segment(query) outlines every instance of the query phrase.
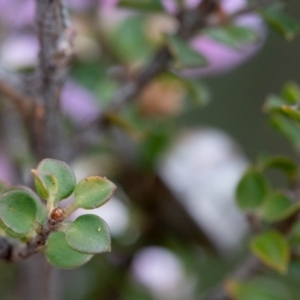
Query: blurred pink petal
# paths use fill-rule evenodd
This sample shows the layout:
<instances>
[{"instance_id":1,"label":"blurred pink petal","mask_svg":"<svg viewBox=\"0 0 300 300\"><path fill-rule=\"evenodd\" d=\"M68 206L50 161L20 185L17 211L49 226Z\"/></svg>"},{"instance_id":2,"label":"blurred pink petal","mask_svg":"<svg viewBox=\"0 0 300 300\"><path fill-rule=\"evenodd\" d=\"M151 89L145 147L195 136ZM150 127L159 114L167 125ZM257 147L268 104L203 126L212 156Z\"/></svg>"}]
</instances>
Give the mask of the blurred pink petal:
<instances>
[{"instance_id":1,"label":"blurred pink petal","mask_svg":"<svg viewBox=\"0 0 300 300\"><path fill-rule=\"evenodd\" d=\"M5 153L1 152L0 153L0 180L12 184L14 181L15 175L13 166L9 158Z\"/></svg>"},{"instance_id":2,"label":"blurred pink petal","mask_svg":"<svg viewBox=\"0 0 300 300\"><path fill-rule=\"evenodd\" d=\"M71 8L78 11L83 11L89 9L95 5L95 1L93 0L68 0L67 5Z\"/></svg>"},{"instance_id":3,"label":"blurred pink petal","mask_svg":"<svg viewBox=\"0 0 300 300\"><path fill-rule=\"evenodd\" d=\"M65 85L63 91L62 90L61 105L62 111L75 123L78 125L84 125L88 123L97 118L100 109L96 99L93 94L92 94L87 90L73 81L68 81Z\"/></svg>"},{"instance_id":4,"label":"blurred pink petal","mask_svg":"<svg viewBox=\"0 0 300 300\"><path fill-rule=\"evenodd\" d=\"M23 27L28 25L32 25L34 23L35 5L35 0L0 0L0 22L7 26L14 27Z\"/></svg>"},{"instance_id":5,"label":"blurred pink petal","mask_svg":"<svg viewBox=\"0 0 300 300\"><path fill-rule=\"evenodd\" d=\"M37 38L33 35L27 34L21 35L10 35L4 39L1 46L0 53L0 57L3 64L4 65L12 69L17 69L29 67L35 65L36 61L37 61L38 49L39 48Z\"/></svg>"},{"instance_id":6,"label":"blurred pink petal","mask_svg":"<svg viewBox=\"0 0 300 300\"><path fill-rule=\"evenodd\" d=\"M144 248L135 254L132 263L131 271L133 276L136 281L147 288L152 292L156 299L174 300L183 299L190 299L190 294L189 296L190 289L183 265L179 258L176 254L166 248L154 246Z\"/></svg>"}]
</instances>

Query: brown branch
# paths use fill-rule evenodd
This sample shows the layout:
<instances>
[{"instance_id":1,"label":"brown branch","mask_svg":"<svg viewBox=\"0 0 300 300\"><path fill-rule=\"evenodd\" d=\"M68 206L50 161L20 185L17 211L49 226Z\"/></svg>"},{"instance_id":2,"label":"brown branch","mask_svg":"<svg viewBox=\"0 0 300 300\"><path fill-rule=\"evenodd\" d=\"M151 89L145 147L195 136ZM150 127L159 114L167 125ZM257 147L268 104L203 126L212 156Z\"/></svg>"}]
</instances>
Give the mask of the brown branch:
<instances>
[{"instance_id":1,"label":"brown branch","mask_svg":"<svg viewBox=\"0 0 300 300\"><path fill-rule=\"evenodd\" d=\"M23 83L24 81L22 77L12 72L7 71L0 66L0 94L6 99L10 101L15 107L23 119L26 119L32 107L33 101L30 97L24 94L24 89L25 87Z\"/></svg>"},{"instance_id":2,"label":"brown branch","mask_svg":"<svg viewBox=\"0 0 300 300\"><path fill-rule=\"evenodd\" d=\"M10 240L5 237L0 237L0 259L6 261L12 262L16 262L27 258L38 252L40 248L44 246L49 236L59 225L64 219L65 214L63 209L58 207L54 209L42 227L37 231L37 235L24 246L20 246L20 244L14 242L10 242Z\"/></svg>"},{"instance_id":3,"label":"brown branch","mask_svg":"<svg viewBox=\"0 0 300 300\"><path fill-rule=\"evenodd\" d=\"M54 157L63 159L65 156L64 138L59 110L59 98L62 86L67 75L69 62L72 55L72 48L71 44L72 34L69 28L69 22L64 4L64 0L36 0L36 20L38 37L40 46L39 59L39 65L37 70L38 88L37 103L43 105L45 109L43 114L35 126L32 144L38 159L46 157Z\"/></svg>"},{"instance_id":4,"label":"brown branch","mask_svg":"<svg viewBox=\"0 0 300 300\"><path fill-rule=\"evenodd\" d=\"M126 104L133 101L134 99L150 81L163 72L168 69L172 59L172 56L167 45L163 45L156 53L151 60L135 78L134 80L125 83L117 92L110 102L110 104L106 110L100 113L97 119L89 124L78 133L76 135L74 143L80 149L87 147L96 140L95 137L104 126L108 124L106 115L118 112L123 109ZM186 11L179 14L178 17L180 25L178 30L177 35L186 40L192 37L197 32L205 28L209 17L216 11L219 0L203 0L197 9L192 11ZM73 152L71 155L75 155Z\"/></svg>"}]
</instances>

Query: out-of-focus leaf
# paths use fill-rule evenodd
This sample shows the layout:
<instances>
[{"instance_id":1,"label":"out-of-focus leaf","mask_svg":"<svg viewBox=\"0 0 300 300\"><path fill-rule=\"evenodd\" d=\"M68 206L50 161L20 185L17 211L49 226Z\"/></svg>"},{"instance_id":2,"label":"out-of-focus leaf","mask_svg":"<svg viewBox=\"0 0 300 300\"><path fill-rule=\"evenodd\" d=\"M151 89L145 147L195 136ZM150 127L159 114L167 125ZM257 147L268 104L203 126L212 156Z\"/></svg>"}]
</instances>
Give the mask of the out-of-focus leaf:
<instances>
[{"instance_id":1,"label":"out-of-focus leaf","mask_svg":"<svg viewBox=\"0 0 300 300\"><path fill-rule=\"evenodd\" d=\"M265 264L271 268L283 274L287 272L287 270L290 258L290 250L287 242L282 234L276 231L268 231L257 236L252 239L250 244L252 252Z\"/></svg>"},{"instance_id":2,"label":"out-of-focus leaf","mask_svg":"<svg viewBox=\"0 0 300 300\"><path fill-rule=\"evenodd\" d=\"M227 293L231 296L233 300L283 300L283 296L282 293L278 293L278 289L270 288L266 286L252 282L241 282L233 280L230 280L226 282L225 287Z\"/></svg>"},{"instance_id":3,"label":"out-of-focus leaf","mask_svg":"<svg viewBox=\"0 0 300 300\"><path fill-rule=\"evenodd\" d=\"M269 195L265 201L262 211L262 215L264 220L268 222L276 222L281 221L285 219L295 213L300 207L299 203L293 203L287 196L280 192L276 192L270 195Z\"/></svg>"},{"instance_id":4,"label":"out-of-focus leaf","mask_svg":"<svg viewBox=\"0 0 300 300\"><path fill-rule=\"evenodd\" d=\"M98 207L106 203L111 197L116 190L116 186L110 181L107 178L98 176L91 176L84 179L78 183L75 189L74 194L75 198L74 203L78 208L93 209Z\"/></svg>"},{"instance_id":5,"label":"out-of-focus leaf","mask_svg":"<svg viewBox=\"0 0 300 300\"><path fill-rule=\"evenodd\" d=\"M206 85L203 84L203 82L197 79L189 79L184 81L186 87L191 97L191 98L195 104L201 106L201 107L207 105L209 102L211 97L210 92L206 86Z\"/></svg>"},{"instance_id":6,"label":"out-of-focus leaf","mask_svg":"<svg viewBox=\"0 0 300 300\"><path fill-rule=\"evenodd\" d=\"M279 114L274 114L276 115L271 116L271 123L278 131L295 145L297 149L300 149L300 136L299 131L300 133L300 127L299 123L294 121L287 117Z\"/></svg>"},{"instance_id":7,"label":"out-of-focus leaf","mask_svg":"<svg viewBox=\"0 0 300 300\"><path fill-rule=\"evenodd\" d=\"M161 1L159 0L120 0L118 4L121 8L122 7L133 9L149 11L163 11L163 7Z\"/></svg>"},{"instance_id":8,"label":"out-of-focus leaf","mask_svg":"<svg viewBox=\"0 0 300 300\"><path fill-rule=\"evenodd\" d=\"M269 186L267 181L265 177L260 173L254 169L250 169L243 176L238 184L236 191L236 195L237 203L240 208L244 210L250 210L258 208L264 201L267 195L269 190Z\"/></svg>"},{"instance_id":9,"label":"out-of-focus leaf","mask_svg":"<svg viewBox=\"0 0 300 300\"><path fill-rule=\"evenodd\" d=\"M298 167L296 163L291 159L287 157L283 156L273 156L269 157L266 157L260 160L258 164L260 169L264 171L268 169L277 169L287 174L287 175L293 182L296 178L297 180L298 171Z\"/></svg>"},{"instance_id":10,"label":"out-of-focus leaf","mask_svg":"<svg viewBox=\"0 0 300 300\"><path fill-rule=\"evenodd\" d=\"M107 252L109 252L111 248L111 241L110 234L108 226L104 220L99 217L95 215L87 215L89 214L78 217L70 226L66 232L66 240L69 246L75 250L82 253L93 254Z\"/></svg>"},{"instance_id":11,"label":"out-of-focus leaf","mask_svg":"<svg viewBox=\"0 0 300 300\"><path fill-rule=\"evenodd\" d=\"M140 145L139 150L140 164L146 169L151 169L154 167L158 157L167 147L169 145L170 139L169 135L165 128L164 128L160 130L160 131L156 129L156 130L149 133Z\"/></svg>"},{"instance_id":12,"label":"out-of-focus leaf","mask_svg":"<svg viewBox=\"0 0 300 300\"><path fill-rule=\"evenodd\" d=\"M6 182L0 181L0 195L7 191L9 188L8 184Z\"/></svg>"},{"instance_id":13,"label":"out-of-focus leaf","mask_svg":"<svg viewBox=\"0 0 300 300\"><path fill-rule=\"evenodd\" d=\"M70 167L65 163L61 161L54 159L47 158L42 160L37 167L37 172L40 172L53 175L57 180L58 185L57 190L55 194L55 200L58 201L65 199L73 193L76 183L76 179L74 173Z\"/></svg>"},{"instance_id":14,"label":"out-of-focus leaf","mask_svg":"<svg viewBox=\"0 0 300 300\"><path fill-rule=\"evenodd\" d=\"M257 42L258 40L258 36L256 32L252 29L246 27L238 26L228 26L224 27L209 28L206 31L210 37L219 42L233 48L238 48L247 44L251 44Z\"/></svg>"},{"instance_id":15,"label":"out-of-focus leaf","mask_svg":"<svg viewBox=\"0 0 300 300\"><path fill-rule=\"evenodd\" d=\"M294 108L286 105L282 105L281 107L281 111L288 117L300 123L300 112Z\"/></svg>"},{"instance_id":16,"label":"out-of-focus leaf","mask_svg":"<svg viewBox=\"0 0 300 300\"><path fill-rule=\"evenodd\" d=\"M264 110L267 112L280 111L281 107L286 104L286 103L285 99L277 95L269 95L267 98L266 102L264 106Z\"/></svg>"},{"instance_id":17,"label":"out-of-focus leaf","mask_svg":"<svg viewBox=\"0 0 300 300\"><path fill-rule=\"evenodd\" d=\"M170 51L174 59L175 63L175 68L179 70L181 70L187 68L196 68L203 67L207 65L207 61L205 57L199 53L192 49L190 47L187 42L183 41L181 38L174 35L173 36L169 35L168 37L167 35L167 43Z\"/></svg>"},{"instance_id":18,"label":"out-of-focus leaf","mask_svg":"<svg viewBox=\"0 0 300 300\"><path fill-rule=\"evenodd\" d=\"M289 240L291 247L298 247L296 248L300 249L300 222L296 222L293 227L289 234Z\"/></svg>"},{"instance_id":19,"label":"out-of-focus leaf","mask_svg":"<svg viewBox=\"0 0 300 300\"><path fill-rule=\"evenodd\" d=\"M109 38L112 47L115 51L117 56L123 61L127 63L133 63L138 61L142 61L148 58L151 53L153 49L153 46L146 36L144 25L145 20L140 16L132 16L126 19L117 27L113 33Z\"/></svg>"},{"instance_id":20,"label":"out-of-focus leaf","mask_svg":"<svg viewBox=\"0 0 300 300\"><path fill-rule=\"evenodd\" d=\"M280 11L276 10L262 10L261 14L270 27L276 31L283 36L286 40L291 40L295 37L298 32L300 28L298 20L297 20L290 16Z\"/></svg>"},{"instance_id":21,"label":"out-of-focus leaf","mask_svg":"<svg viewBox=\"0 0 300 300\"><path fill-rule=\"evenodd\" d=\"M14 233L18 235L26 235L33 229L36 222L37 214L36 195L32 192L26 189L17 188L4 193L0 198L0 219L3 225Z\"/></svg>"},{"instance_id":22,"label":"out-of-focus leaf","mask_svg":"<svg viewBox=\"0 0 300 300\"><path fill-rule=\"evenodd\" d=\"M294 82L287 82L283 88L281 95L286 100L291 104L293 105L298 103L300 100L300 87Z\"/></svg>"},{"instance_id":23,"label":"out-of-focus leaf","mask_svg":"<svg viewBox=\"0 0 300 300\"><path fill-rule=\"evenodd\" d=\"M55 232L50 235L47 241L46 245L45 254L47 259L52 266L62 269L70 269L78 267L84 264L89 261L93 257L91 255L80 253L74 250L67 244L64 232Z\"/></svg>"}]
</instances>

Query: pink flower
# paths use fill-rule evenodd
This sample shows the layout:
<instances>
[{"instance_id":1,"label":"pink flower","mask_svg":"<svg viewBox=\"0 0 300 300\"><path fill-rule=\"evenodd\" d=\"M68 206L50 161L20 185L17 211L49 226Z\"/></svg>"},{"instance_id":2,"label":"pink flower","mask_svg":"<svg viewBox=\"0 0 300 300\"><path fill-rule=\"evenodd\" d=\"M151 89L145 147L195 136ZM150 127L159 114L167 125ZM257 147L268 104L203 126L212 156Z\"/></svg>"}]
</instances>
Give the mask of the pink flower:
<instances>
[{"instance_id":1,"label":"pink flower","mask_svg":"<svg viewBox=\"0 0 300 300\"><path fill-rule=\"evenodd\" d=\"M208 66L203 68L192 69L184 71L183 74L189 76L202 76L218 74L227 72L235 68L244 62L256 53L262 45L266 34L266 30L262 20L259 16L253 13L248 13L248 14L237 17L234 23L240 26L247 27L253 30L257 33L258 39L257 43L252 44L248 44L242 47L234 48L223 44L209 37L202 34L195 37L191 40L191 45L193 49L205 56L208 61ZM246 0L221 0L220 3L225 13L230 14L234 13L248 5ZM177 3L173 0L164 0L163 3L166 10L172 14L176 13L178 9ZM189 9L195 8L202 0L185 0L186 7Z\"/></svg>"},{"instance_id":2,"label":"pink flower","mask_svg":"<svg viewBox=\"0 0 300 300\"><path fill-rule=\"evenodd\" d=\"M84 125L90 122L98 116L100 108L95 97L87 90L73 81L68 81L65 85L63 91L62 90L61 105L62 110L76 125Z\"/></svg>"},{"instance_id":3,"label":"pink flower","mask_svg":"<svg viewBox=\"0 0 300 300\"><path fill-rule=\"evenodd\" d=\"M19 69L34 66L37 60L38 50L38 42L36 36L29 34L11 34L6 37L2 43L0 50L0 58L3 64L7 67L13 69Z\"/></svg>"},{"instance_id":4,"label":"pink flower","mask_svg":"<svg viewBox=\"0 0 300 300\"><path fill-rule=\"evenodd\" d=\"M13 166L11 161L9 157L5 153L1 151L0 154L0 180L11 184L14 183L15 175Z\"/></svg>"},{"instance_id":5,"label":"pink flower","mask_svg":"<svg viewBox=\"0 0 300 300\"><path fill-rule=\"evenodd\" d=\"M0 0L0 22L9 27L18 28L34 24L35 2L34 0Z\"/></svg>"}]
</instances>

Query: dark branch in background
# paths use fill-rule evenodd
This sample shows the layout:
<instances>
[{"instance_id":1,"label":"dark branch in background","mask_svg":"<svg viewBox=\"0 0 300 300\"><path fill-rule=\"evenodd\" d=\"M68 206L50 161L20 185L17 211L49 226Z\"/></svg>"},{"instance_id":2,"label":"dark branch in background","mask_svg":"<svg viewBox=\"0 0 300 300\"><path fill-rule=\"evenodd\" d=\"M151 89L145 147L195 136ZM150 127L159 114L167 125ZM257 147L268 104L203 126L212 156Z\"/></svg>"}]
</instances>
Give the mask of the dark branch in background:
<instances>
[{"instance_id":1,"label":"dark branch in background","mask_svg":"<svg viewBox=\"0 0 300 300\"><path fill-rule=\"evenodd\" d=\"M106 115L118 112L123 109L126 104L134 100L134 99L150 81L163 72L168 69L172 59L172 56L167 45L163 45L155 54L152 59L134 79L121 86L113 98L111 99L110 104L106 110L100 113L97 120L94 121L81 130L81 133L77 134L75 138L75 143L81 149L91 145L92 141L95 141L95 135L97 136L101 130L108 122ZM189 39L197 32L205 28L208 18L217 10L219 0L203 0L197 9L192 11L186 11L182 12L178 15L179 23L179 27L177 35L184 39Z\"/></svg>"},{"instance_id":2,"label":"dark branch in background","mask_svg":"<svg viewBox=\"0 0 300 300\"><path fill-rule=\"evenodd\" d=\"M263 272L265 269L264 265L255 257L252 255L248 257L238 265L234 271L229 273L226 277L223 283L225 283L227 279L247 280L250 279ZM226 292L225 288L222 286L216 289L211 293L203 298L201 299L204 300L231 300L231 299Z\"/></svg>"},{"instance_id":3,"label":"dark branch in background","mask_svg":"<svg viewBox=\"0 0 300 300\"><path fill-rule=\"evenodd\" d=\"M84 149L95 142L96 138L105 126L109 123L109 119L105 116L120 112L126 104L133 101L148 83L152 81L157 76L168 69L172 60L172 56L167 45L165 45L158 49L150 62L137 74L133 80L128 81L122 85L111 100L109 106L99 114L98 119L89 124L76 135L75 139L75 143L80 149ZM222 25L223 19L217 20L210 18L214 13L218 14L220 9L219 0L204 0L199 4L198 8L191 11L183 11L179 13L177 17L179 21L179 28L177 32L178 36L185 40L188 40L200 31L210 26ZM243 8L229 16L227 16L225 21L229 22L242 15L253 12L257 9L276 2L275 0L260 0L245 8Z\"/></svg>"},{"instance_id":4,"label":"dark branch in background","mask_svg":"<svg viewBox=\"0 0 300 300\"><path fill-rule=\"evenodd\" d=\"M30 97L26 95L25 77L23 77L18 74L13 73L6 70L0 65L0 95L1 95L10 102L11 102L18 112L24 121L27 117L32 107L33 101Z\"/></svg>"},{"instance_id":5,"label":"dark branch in background","mask_svg":"<svg viewBox=\"0 0 300 300\"><path fill-rule=\"evenodd\" d=\"M42 112L34 129L33 140L33 148L38 159L49 157L54 157L64 159L66 155L65 152L63 132L59 110L59 101L61 89L68 72L68 66L72 53L71 39L72 35L69 29L69 21L64 2L64 0L54 0L50 1L42 0L36 0L36 20L38 37L40 46L39 61L36 78L38 78L36 104L44 106L44 111Z\"/></svg>"},{"instance_id":6,"label":"dark branch in background","mask_svg":"<svg viewBox=\"0 0 300 300\"><path fill-rule=\"evenodd\" d=\"M125 106L124 105L133 100L133 99L151 80L164 71L168 69L172 56L167 46L164 46L158 50L154 57L140 73L136 77L134 82L130 82L121 87L111 101L111 105L108 109L108 111L118 111ZM179 21L180 23L177 35L184 39L187 39L191 37L198 31L204 28L208 17L215 12L217 6L218 0L203 0L196 11L185 11L179 15Z\"/></svg>"}]
</instances>

